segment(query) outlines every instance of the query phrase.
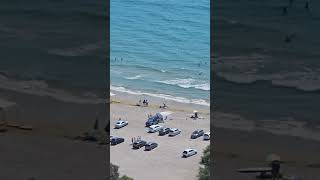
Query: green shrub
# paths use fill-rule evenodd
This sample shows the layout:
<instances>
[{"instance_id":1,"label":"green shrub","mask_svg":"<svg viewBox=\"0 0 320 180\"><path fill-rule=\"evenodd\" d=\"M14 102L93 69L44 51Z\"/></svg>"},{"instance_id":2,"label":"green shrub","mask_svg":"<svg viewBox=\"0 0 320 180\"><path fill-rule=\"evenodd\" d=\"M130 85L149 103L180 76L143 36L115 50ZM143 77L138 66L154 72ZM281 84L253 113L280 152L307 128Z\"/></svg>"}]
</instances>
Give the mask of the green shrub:
<instances>
[{"instance_id":1,"label":"green shrub","mask_svg":"<svg viewBox=\"0 0 320 180\"><path fill-rule=\"evenodd\" d=\"M210 145L203 151L203 155L200 162L200 165L202 165L202 167L200 167L198 176L199 180L210 180L210 169L211 165L210 152Z\"/></svg>"},{"instance_id":2,"label":"green shrub","mask_svg":"<svg viewBox=\"0 0 320 180\"><path fill-rule=\"evenodd\" d=\"M110 176L109 180L134 180L134 179L129 177L125 175L121 177L119 177L119 173L118 171L119 167L110 163Z\"/></svg>"},{"instance_id":3,"label":"green shrub","mask_svg":"<svg viewBox=\"0 0 320 180\"><path fill-rule=\"evenodd\" d=\"M134 180L134 179L129 177L125 175L120 178L118 179L121 180Z\"/></svg>"}]
</instances>

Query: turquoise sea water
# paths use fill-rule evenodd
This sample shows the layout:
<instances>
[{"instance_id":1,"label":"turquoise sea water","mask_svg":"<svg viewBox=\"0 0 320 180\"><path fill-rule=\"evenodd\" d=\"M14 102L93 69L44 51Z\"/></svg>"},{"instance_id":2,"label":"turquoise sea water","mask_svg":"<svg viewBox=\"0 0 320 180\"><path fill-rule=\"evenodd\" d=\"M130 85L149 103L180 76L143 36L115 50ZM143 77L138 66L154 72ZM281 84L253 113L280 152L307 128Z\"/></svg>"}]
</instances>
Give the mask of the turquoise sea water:
<instances>
[{"instance_id":1,"label":"turquoise sea water","mask_svg":"<svg viewBox=\"0 0 320 180\"><path fill-rule=\"evenodd\" d=\"M114 1L112 0L110 14L110 40L111 54L110 58L111 62L111 92L115 94L119 91L142 94L144 93L155 96L182 102L189 102L208 105L210 97L210 67L209 63L210 59L210 0L201 0L197 1L189 0L184 1L174 0L163 1L157 0L127 0L129 1L120 0Z\"/></svg>"}]
</instances>

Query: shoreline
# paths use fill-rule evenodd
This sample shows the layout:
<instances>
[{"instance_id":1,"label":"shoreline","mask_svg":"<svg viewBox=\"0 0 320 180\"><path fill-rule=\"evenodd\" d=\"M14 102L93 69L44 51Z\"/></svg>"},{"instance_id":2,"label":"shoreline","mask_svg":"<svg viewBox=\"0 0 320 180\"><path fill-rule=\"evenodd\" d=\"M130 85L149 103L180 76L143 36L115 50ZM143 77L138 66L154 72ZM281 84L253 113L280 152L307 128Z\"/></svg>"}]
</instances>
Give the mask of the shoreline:
<instances>
[{"instance_id":1,"label":"shoreline","mask_svg":"<svg viewBox=\"0 0 320 180\"><path fill-rule=\"evenodd\" d=\"M228 113L219 112L215 112L215 116L214 127L220 128L224 128L234 130L240 130L244 132L249 132L262 131L270 133L276 135L285 135L291 137L303 138L307 140L311 140L316 141L320 143L320 132L315 130L320 130L320 126L316 126L311 128L308 127L308 122L300 121L294 119L276 120L271 119L257 120L253 120L247 119L239 115Z\"/></svg>"},{"instance_id":2,"label":"shoreline","mask_svg":"<svg viewBox=\"0 0 320 180\"><path fill-rule=\"evenodd\" d=\"M177 102L173 100L170 100L158 97L151 96L148 94L132 94L125 92L114 91L113 90L109 91L114 95L110 96L111 101L115 102L120 101L126 104L135 106L139 101L140 100L147 99L150 105L150 107L157 108L159 109L160 104L162 106L165 102L168 107L172 106L174 110L179 111L191 111L196 110L201 111L206 114L210 114L210 106L197 104L189 103L185 103Z\"/></svg>"},{"instance_id":3,"label":"shoreline","mask_svg":"<svg viewBox=\"0 0 320 180\"><path fill-rule=\"evenodd\" d=\"M246 132L263 131L271 133L277 135L285 135L295 137L304 138L307 140L314 140L320 142L320 131L316 130L320 130L320 126L314 126L311 128L308 126L309 122L301 121L293 119L286 119L280 120L266 119L258 120L252 119L248 119L237 114L215 111L213 115L214 121L214 126L218 128L224 128L234 130L240 130ZM152 108L159 109L159 107L164 101L168 107L173 106L172 110L182 112L191 113L196 110L205 115L210 115L210 107L201 105L184 103L177 102L168 100L166 102L163 98L151 97L147 95L135 95L122 92L115 92L113 96L110 97L114 104L120 101L120 103L132 106L135 106L139 99L148 99L150 103Z\"/></svg>"},{"instance_id":4,"label":"shoreline","mask_svg":"<svg viewBox=\"0 0 320 180\"><path fill-rule=\"evenodd\" d=\"M179 96L173 96L168 94L158 93L157 94L153 93L143 92L135 90L137 91L135 91L119 86L115 86L111 85L110 87L110 91L113 94L121 93L121 94L125 93L131 95L146 96L150 97L163 99L163 101L173 101L179 103L190 104L194 104L204 106L210 107L210 102L207 101L209 100L199 99L190 99L185 97ZM209 95L209 92L208 93Z\"/></svg>"}]
</instances>

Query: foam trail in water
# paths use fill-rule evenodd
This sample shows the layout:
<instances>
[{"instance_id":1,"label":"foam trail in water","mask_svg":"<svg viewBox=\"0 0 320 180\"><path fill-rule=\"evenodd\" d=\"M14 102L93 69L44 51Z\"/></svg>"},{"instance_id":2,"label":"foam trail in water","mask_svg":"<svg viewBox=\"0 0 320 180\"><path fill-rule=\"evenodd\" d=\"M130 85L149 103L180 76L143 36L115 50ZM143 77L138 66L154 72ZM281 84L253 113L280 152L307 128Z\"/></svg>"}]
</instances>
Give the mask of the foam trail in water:
<instances>
[{"instance_id":1,"label":"foam trail in water","mask_svg":"<svg viewBox=\"0 0 320 180\"><path fill-rule=\"evenodd\" d=\"M209 83L201 82L198 84L195 82L200 82L196 80L191 78L186 78L188 79L177 79L161 81L157 81L160 83L171 85L176 85L183 88L193 88L202 90L206 91L210 91L210 85Z\"/></svg>"}]
</instances>

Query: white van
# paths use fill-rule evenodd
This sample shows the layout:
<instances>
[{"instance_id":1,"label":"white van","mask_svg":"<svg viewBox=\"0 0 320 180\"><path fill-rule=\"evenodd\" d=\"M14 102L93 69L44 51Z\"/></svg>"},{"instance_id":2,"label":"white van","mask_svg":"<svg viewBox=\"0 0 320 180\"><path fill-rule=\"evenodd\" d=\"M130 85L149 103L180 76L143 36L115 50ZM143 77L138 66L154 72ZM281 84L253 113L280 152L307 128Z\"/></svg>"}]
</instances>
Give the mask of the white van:
<instances>
[{"instance_id":1,"label":"white van","mask_svg":"<svg viewBox=\"0 0 320 180\"><path fill-rule=\"evenodd\" d=\"M203 136L203 140L210 140L210 132L206 132Z\"/></svg>"},{"instance_id":2,"label":"white van","mask_svg":"<svg viewBox=\"0 0 320 180\"><path fill-rule=\"evenodd\" d=\"M152 133L160 131L160 129L163 127L159 125L151 125L148 130L149 133Z\"/></svg>"}]
</instances>

